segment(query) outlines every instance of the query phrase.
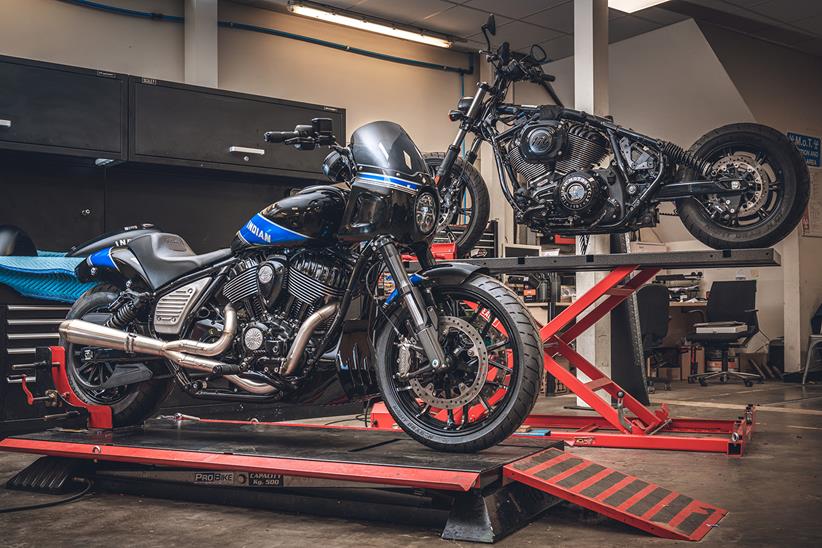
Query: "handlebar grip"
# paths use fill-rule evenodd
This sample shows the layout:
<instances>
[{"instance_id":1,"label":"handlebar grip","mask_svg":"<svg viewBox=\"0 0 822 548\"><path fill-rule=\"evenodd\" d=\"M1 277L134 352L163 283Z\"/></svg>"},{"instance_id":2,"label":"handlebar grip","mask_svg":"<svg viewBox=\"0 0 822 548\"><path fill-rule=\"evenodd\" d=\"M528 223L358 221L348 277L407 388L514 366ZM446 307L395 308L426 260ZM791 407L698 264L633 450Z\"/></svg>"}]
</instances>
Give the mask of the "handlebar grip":
<instances>
[{"instance_id":1,"label":"handlebar grip","mask_svg":"<svg viewBox=\"0 0 822 548\"><path fill-rule=\"evenodd\" d=\"M554 82L556 78L555 77L554 75L546 74L542 74L541 77L543 81L548 82Z\"/></svg>"},{"instance_id":2,"label":"handlebar grip","mask_svg":"<svg viewBox=\"0 0 822 548\"><path fill-rule=\"evenodd\" d=\"M269 131L264 134L264 138L266 142L273 143L282 143L289 139L295 138L299 138L299 133L295 131Z\"/></svg>"}]
</instances>

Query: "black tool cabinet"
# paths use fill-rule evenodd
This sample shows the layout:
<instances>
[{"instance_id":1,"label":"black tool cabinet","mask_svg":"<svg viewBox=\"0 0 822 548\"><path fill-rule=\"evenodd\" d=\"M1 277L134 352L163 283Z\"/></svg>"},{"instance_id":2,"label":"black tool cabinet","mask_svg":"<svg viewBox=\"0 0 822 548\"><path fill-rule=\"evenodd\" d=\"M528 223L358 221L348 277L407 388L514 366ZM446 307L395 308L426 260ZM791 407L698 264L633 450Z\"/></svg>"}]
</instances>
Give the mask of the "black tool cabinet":
<instances>
[{"instance_id":1,"label":"black tool cabinet","mask_svg":"<svg viewBox=\"0 0 822 548\"><path fill-rule=\"evenodd\" d=\"M5 149L119 159L126 159L125 129L128 81L125 76L112 73L12 58L0 56L0 146Z\"/></svg>"},{"instance_id":2,"label":"black tool cabinet","mask_svg":"<svg viewBox=\"0 0 822 548\"><path fill-rule=\"evenodd\" d=\"M298 152L287 146L264 144L263 133L268 130L289 130L316 117L331 118L340 141L345 139L345 110L335 107L290 101L108 72L0 56L0 149L88 158L99 167L121 163L203 169L228 173L250 173L288 180L294 187L322 177L321 162L327 150Z\"/></svg>"},{"instance_id":3,"label":"black tool cabinet","mask_svg":"<svg viewBox=\"0 0 822 548\"><path fill-rule=\"evenodd\" d=\"M294 177L315 176L321 172L322 161L329 150L323 149L296 152L293 148L280 145L267 145L262 138L266 130L289 130L298 124L310 123L311 118L323 117L332 118L334 128L340 140L344 139L344 113L339 109L179 84L132 77L130 83L129 142L129 158L136 161L259 173L277 173Z\"/></svg>"}]
</instances>

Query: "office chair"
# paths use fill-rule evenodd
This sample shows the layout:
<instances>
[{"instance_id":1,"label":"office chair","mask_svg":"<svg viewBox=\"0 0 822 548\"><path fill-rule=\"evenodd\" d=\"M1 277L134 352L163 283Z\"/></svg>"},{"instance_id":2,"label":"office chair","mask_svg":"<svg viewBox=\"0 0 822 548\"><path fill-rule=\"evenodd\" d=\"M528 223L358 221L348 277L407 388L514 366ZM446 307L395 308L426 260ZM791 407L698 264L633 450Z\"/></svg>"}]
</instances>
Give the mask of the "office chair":
<instances>
[{"instance_id":1,"label":"office chair","mask_svg":"<svg viewBox=\"0 0 822 548\"><path fill-rule=\"evenodd\" d=\"M695 324L695 330L687 335L687 339L694 344L691 351L691 369L688 382L698 381L702 386L707 386L708 380L718 378L723 384L730 379L742 380L746 386L752 386L754 380L763 382L762 375L728 370L729 354L731 348L744 347L759 330L756 305L756 280L737 280L735 281L716 281L712 284L707 304L707 315L700 310L689 312L703 314L703 323ZM720 350L722 358L721 371L697 373L696 345L704 347L707 355L708 350Z\"/></svg>"},{"instance_id":2,"label":"office chair","mask_svg":"<svg viewBox=\"0 0 822 548\"><path fill-rule=\"evenodd\" d=\"M822 305L820 305L811 320L811 333L809 336L806 361L801 384L806 385L808 374L811 369L817 370L822 363Z\"/></svg>"},{"instance_id":3,"label":"office chair","mask_svg":"<svg viewBox=\"0 0 822 548\"><path fill-rule=\"evenodd\" d=\"M670 299L667 287L661 284L654 283L641 287L637 293L637 301L644 358L649 359L652 372L656 371L656 380L660 380L660 369L667 368L671 369L676 368L681 369L678 362L674 364L664 359L662 343L668 332ZM654 391L654 377L649 376L648 381L649 393ZM671 390L671 384L669 380L664 380L665 390Z\"/></svg>"}]
</instances>

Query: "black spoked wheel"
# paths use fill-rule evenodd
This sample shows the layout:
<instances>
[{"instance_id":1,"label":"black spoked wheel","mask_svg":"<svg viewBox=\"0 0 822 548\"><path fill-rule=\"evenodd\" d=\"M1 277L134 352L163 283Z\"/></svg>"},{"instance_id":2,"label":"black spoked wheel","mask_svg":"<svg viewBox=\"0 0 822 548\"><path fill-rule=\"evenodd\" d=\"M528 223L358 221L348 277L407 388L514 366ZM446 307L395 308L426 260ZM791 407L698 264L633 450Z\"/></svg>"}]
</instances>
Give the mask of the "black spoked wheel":
<instances>
[{"instance_id":1,"label":"black spoked wheel","mask_svg":"<svg viewBox=\"0 0 822 548\"><path fill-rule=\"evenodd\" d=\"M496 280L485 276L478 276L462 286L443 286L435 290L440 341L447 357L447 367L437 371L431 367L414 338L407 312L403 309L396 311L391 319L391 325L382 332L377 342L380 384L386 404L395 420L408 434L425 444L440 450L467 452L477 451L498 443L514 432L532 409L537 394L540 370L538 337L530 316L516 297Z\"/></svg>"},{"instance_id":2,"label":"black spoked wheel","mask_svg":"<svg viewBox=\"0 0 822 548\"><path fill-rule=\"evenodd\" d=\"M451 180L455 182L459 190L453 194L445 186L441 187L442 213L439 224L437 241L456 243L458 257L466 257L481 238L487 225L490 213L490 201L486 184L475 167L459 157L454 164ZM444 157L444 153L426 153L424 157L431 173L435 174Z\"/></svg>"},{"instance_id":3,"label":"black spoked wheel","mask_svg":"<svg viewBox=\"0 0 822 548\"><path fill-rule=\"evenodd\" d=\"M731 248L769 246L781 240L798 224L808 200L809 192L808 171L801 157L787 137L769 127L753 124L734 124L709 132L692 147L691 152L709 163L708 175L712 178L727 178L740 182L744 190L738 194L718 195L702 195L678 202L680 216L687 229L701 241L715 248ZM698 177L693 172L685 173L686 178Z\"/></svg>"},{"instance_id":4,"label":"black spoked wheel","mask_svg":"<svg viewBox=\"0 0 822 548\"><path fill-rule=\"evenodd\" d=\"M169 379L155 379L136 384L109 388L105 386L106 381L111 377L118 363L132 363L136 360L123 357L106 357L107 350L88 346L71 344L60 340L66 351L66 365L68 380L75 394L86 403L111 406L113 423L115 427L127 426L139 424L153 412L169 393L172 385ZM110 315L108 308L118 297L117 289L99 285L85 293L74 304L67 315L67 319L81 319L94 323L103 324Z\"/></svg>"}]
</instances>

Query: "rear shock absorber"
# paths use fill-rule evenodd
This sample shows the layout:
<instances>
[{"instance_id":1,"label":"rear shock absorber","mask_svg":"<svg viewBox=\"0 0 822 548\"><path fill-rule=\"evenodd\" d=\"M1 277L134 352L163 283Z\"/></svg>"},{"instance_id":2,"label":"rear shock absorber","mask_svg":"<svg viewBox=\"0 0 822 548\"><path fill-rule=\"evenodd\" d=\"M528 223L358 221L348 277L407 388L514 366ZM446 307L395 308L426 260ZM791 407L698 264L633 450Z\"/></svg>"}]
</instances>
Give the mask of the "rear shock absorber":
<instances>
[{"instance_id":1,"label":"rear shock absorber","mask_svg":"<svg viewBox=\"0 0 822 548\"><path fill-rule=\"evenodd\" d=\"M144 299L144 294L130 296L123 298L122 304L115 309L104 325L114 329L121 329L125 327L135 319L137 318Z\"/></svg>"},{"instance_id":2,"label":"rear shock absorber","mask_svg":"<svg viewBox=\"0 0 822 548\"><path fill-rule=\"evenodd\" d=\"M679 164L694 170L701 176L706 175L710 166L710 162L702 159L690 152L686 151L681 147L673 143L665 141L659 141L660 150L674 163Z\"/></svg>"}]
</instances>

